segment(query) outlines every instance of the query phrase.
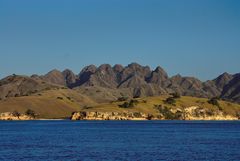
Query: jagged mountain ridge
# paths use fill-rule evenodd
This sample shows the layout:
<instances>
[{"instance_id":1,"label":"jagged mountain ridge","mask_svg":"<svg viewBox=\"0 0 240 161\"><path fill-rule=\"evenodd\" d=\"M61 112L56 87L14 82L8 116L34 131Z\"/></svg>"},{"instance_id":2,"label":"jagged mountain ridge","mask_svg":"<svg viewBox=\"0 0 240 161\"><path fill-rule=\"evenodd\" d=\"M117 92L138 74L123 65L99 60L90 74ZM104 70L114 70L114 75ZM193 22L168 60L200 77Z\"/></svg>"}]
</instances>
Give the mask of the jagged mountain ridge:
<instances>
[{"instance_id":1,"label":"jagged mountain ridge","mask_svg":"<svg viewBox=\"0 0 240 161\"><path fill-rule=\"evenodd\" d=\"M159 66L155 69L151 70L149 66L142 66L136 63L132 63L125 67L119 64L112 66L108 64L103 64L98 67L94 65L85 66L78 75L74 74L71 70L67 69L62 72L57 70L53 70L45 75L41 76L33 75L30 79L37 80L41 80L45 82L50 85L57 85L64 86L70 88L74 90L89 87L94 87L90 89L93 89L99 87L107 89L112 89L108 91L115 91L113 96L117 96L126 95L132 97L136 97L151 96L175 92L185 95L199 97L219 97L233 101L240 102L240 81L239 74L232 75L227 73L224 73L215 79L203 82L196 78L192 77L184 77L180 75L169 77L167 73L164 69ZM0 85L2 84L4 79L0 81ZM2 86L0 88L3 92ZM126 91L128 92L121 92Z\"/></svg>"}]
</instances>

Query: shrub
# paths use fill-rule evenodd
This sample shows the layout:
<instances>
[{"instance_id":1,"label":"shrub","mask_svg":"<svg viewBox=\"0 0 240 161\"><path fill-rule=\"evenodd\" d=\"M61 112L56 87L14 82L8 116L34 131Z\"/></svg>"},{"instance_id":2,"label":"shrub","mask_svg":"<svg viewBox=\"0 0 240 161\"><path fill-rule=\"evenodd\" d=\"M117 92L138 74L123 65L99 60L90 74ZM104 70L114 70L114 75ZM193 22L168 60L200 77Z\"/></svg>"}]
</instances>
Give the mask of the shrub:
<instances>
[{"instance_id":1,"label":"shrub","mask_svg":"<svg viewBox=\"0 0 240 161\"><path fill-rule=\"evenodd\" d=\"M138 118L142 117L141 113L139 112L134 112L133 115L134 117Z\"/></svg>"},{"instance_id":2,"label":"shrub","mask_svg":"<svg viewBox=\"0 0 240 161\"><path fill-rule=\"evenodd\" d=\"M51 90L51 88L50 87L46 87L45 90Z\"/></svg>"},{"instance_id":3,"label":"shrub","mask_svg":"<svg viewBox=\"0 0 240 161\"><path fill-rule=\"evenodd\" d=\"M124 108L129 108L133 107L139 103L139 101L137 100L132 100L134 99L130 100L130 102L124 102L123 104L119 105L119 107Z\"/></svg>"},{"instance_id":4,"label":"shrub","mask_svg":"<svg viewBox=\"0 0 240 161\"><path fill-rule=\"evenodd\" d=\"M164 99L164 103L172 105L175 105L176 101L173 97L171 97L167 98L165 101Z\"/></svg>"},{"instance_id":5,"label":"shrub","mask_svg":"<svg viewBox=\"0 0 240 161\"><path fill-rule=\"evenodd\" d=\"M209 108L206 112L207 115L212 116L214 115L214 111L210 109Z\"/></svg>"},{"instance_id":6,"label":"shrub","mask_svg":"<svg viewBox=\"0 0 240 161\"><path fill-rule=\"evenodd\" d=\"M147 103L147 100L144 100L141 102L146 103Z\"/></svg>"},{"instance_id":7,"label":"shrub","mask_svg":"<svg viewBox=\"0 0 240 161\"><path fill-rule=\"evenodd\" d=\"M236 112L236 116L239 120L240 118L240 112Z\"/></svg>"},{"instance_id":8,"label":"shrub","mask_svg":"<svg viewBox=\"0 0 240 161\"><path fill-rule=\"evenodd\" d=\"M15 97L19 97L20 95L19 94L15 94Z\"/></svg>"},{"instance_id":9,"label":"shrub","mask_svg":"<svg viewBox=\"0 0 240 161\"><path fill-rule=\"evenodd\" d=\"M220 111L223 111L223 109L220 105L218 106L217 106Z\"/></svg>"},{"instance_id":10,"label":"shrub","mask_svg":"<svg viewBox=\"0 0 240 161\"><path fill-rule=\"evenodd\" d=\"M25 115L35 118L36 116L36 115L35 111L34 111L30 109L28 109L27 111L26 109Z\"/></svg>"},{"instance_id":11,"label":"shrub","mask_svg":"<svg viewBox=\"0 0 240 161\"><path fill-rule=\"evenodd\" d=\"M57 97L57 99L63 100L63 98L61 97Z\"/></svg>"},{"instance_id":12,"label":"shrub","mask_svg":"<svg viewBox=\"0 0 240 161\"><path fill-rule=\"evenodd\" d=\"M166 119L172 120L175 119L179 119L180 117L178 112L176 116L173 112L172 113L170 109L165 106L159 105L154 105L154 108L158 110L160 114L161 113L165 118Z\"/></svg>"},{"instance_id":13,"label":"shrub","mask_svg":"<svg viewBox=\"0 0 240 161\"><path fill-rule=\"evenodd\" d=\"M177 111L174 115L174 119L180 120L178 119L184 118L183 113L182 111Z\"/></svg>"},{"instance_id":14,"label":"shrub","mask_svg":"<svg viewBox=\"0 0 240 161\"><path fill-rule=\"evenodd\" d=\"M134 104L135 105L136 105L140 102L137 100L132 99L131 101L130 99L130 103Z\"/></svg>"},{"instance_id":15,"label":"shrub","mask_svg":"<svg viewBox=\"0 0 240 161\"><path fill-rule=\"evenodd\" d=\"M176 99L181 97L182 96L178 93L176 92L171 94L172 96L172 98Z\"/></svg>"},{"instance_id":16,"label":"shrub","mask_svg":"<svg viewBox=\"0 0 240 161\"><path fill-rule=\"evenodd\" d=\"M124 97L120 97L119 96L118 101L127 101L128 97L126 97L122 96Z\"/></svg>"},{"instance_id":17,"label":"shrub","mask_svg":"<svg viewBox=\"0 0 240 161\"><path fill-rule=\"evenodd\" d=\"M94 107L90 106L85 106L87 105L83 106L83 109L90 109Z\"/></svg>"},{"instance_id":18,"label":"shrub","mask_svg":"<svg viewBox=\"0 0 240 161\"><path fill-rule=\"evenodd\" d=\"M217 98L212 98L208 100L208 103L213 105L216 106L220 107L219 103Z\"/></svg>"},{"instance_id":19,"label":"shrub","mask_svg":"<svg viewBox=\"0 0 240 161\"><path fill-rule=\"evenodd\" d=\"M152 114L148 114L146 119L148 120L152 120L154 116Z\"/></svg>"},{"instance_id":20,"label":"shrub","mask_svg":"<svg viewBox=\"0 0 240 161\"><path fill-rule=\"evenodd\" d=\"M119 107L124 108L129 108L129 103L127 102L122 103L124 104L119 105Z\"/></svg>"},{"instance_id":21,"label":"shrub","mask_svg":"<svg viewBox=\"0 0 240 161\"><path fill-rule=\"evenodd\" d=\"M133 98L140 98L140 96L138 95L134 95Z\"/></svg>"},{"instance_id":22,"label":"shrub","mask_svg":"<svg viewBox=\"0 0 240 161\"><path fill-rule=\"evenodd\" d=\"M15 117L19 117L21 115L20 112L19 112L15 110L15 111L12 112L12 115Z\"/></svg>"}]
</instances>

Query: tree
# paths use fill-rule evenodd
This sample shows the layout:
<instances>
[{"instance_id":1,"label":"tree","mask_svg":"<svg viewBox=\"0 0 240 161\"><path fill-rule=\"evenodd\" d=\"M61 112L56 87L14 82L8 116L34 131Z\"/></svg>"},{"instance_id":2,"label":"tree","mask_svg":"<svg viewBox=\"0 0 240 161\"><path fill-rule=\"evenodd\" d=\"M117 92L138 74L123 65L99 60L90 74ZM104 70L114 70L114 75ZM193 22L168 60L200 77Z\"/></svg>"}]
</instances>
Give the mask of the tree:
<instances>
[{"instance_id":1,"label":"tree","mask_svg":"<svg viewBox=\"0 0 240 161\"><path fill-rule=\"evenodd\" d=\"M123 97L119 97L118 100L119 101L127 101L128 97L122 96Z\"/></svg>"},{"instance_id":2,"label":"tree","mask_svg":"<svg viewBox=\"0 0 240 161\"><path fill-rule=\"evenodd\" d=\"M33 118L37 117L36 116L36 115L35 111L34 111L30 109L28 109L25 113L25 115L29 116Z\"/></svg>"},{"instance_id":3,"label":"tree","mask_svg":"<svg viewBox=\"0 0 240 161\"><path fill-rule=\"evenodd\" d=\"M15 110L15 111L12 112L12 114L14 117L18 117L18 119L20 115L21 116L20 112L19 112Z\"/></svg>"},{"instance_id":4,"label":"tree","mask_svg":"<svg viewBox=\"0 0 240 161\"><path fill-rule=\"evenodd\" d=\"M164 103L170 104L171 105L175 105L176 101L173 97L171 97L167 98L165 101L164 99Z\"/></svg>"},{"instance_id":5,"label":"tree","mask_svg":"<svg viewBox=\"0 0 240 161\"><path fill-rule=\"evenodd\" d=\"M134 99L130 100L129 102L124 102L123 104L119 105L119 107L124 108L129 108L133 107L139 103L139 101L137 100L132 100Z\"/></svg>"},{"instance_id":6,"label":"tree","mask_svg":"<svg viewBox=\"0 0 240 161\"><path fill-rule=\"evenodd\" d=\"M216 106L220 107L218 100L218 98L212 98L208 100L208 103Z\"/></svg>"},{"instance_id":7,"label":"tree","mask_svg":"<svg viewBox=\"0 0 240 161\"><path fill-rule=\"evenodd\" d=\"M171 94L172 96L172 98L176 99L181 97L181 95L177 92Z\"/></svg>"},{"instance_id":8,"label":"tree","mask_svg":"<svg viewBox=\"0 0 240 161\"><path fill-rule=\"evenodd\" d=\"M154 116L152 114L148 114L146 119L148 120L152 120Z\"/></svg>"},{"instance_id":9,"label":"tree","mask_svg":"<svg viewBox=\"0 0 240 161\"><path fill-rule=\"evenodd\" d=\"M119 107L124 108L129 108L129 103L127 102L122 103L124 104L119 105Z\"/></svg>"}]
</instances>

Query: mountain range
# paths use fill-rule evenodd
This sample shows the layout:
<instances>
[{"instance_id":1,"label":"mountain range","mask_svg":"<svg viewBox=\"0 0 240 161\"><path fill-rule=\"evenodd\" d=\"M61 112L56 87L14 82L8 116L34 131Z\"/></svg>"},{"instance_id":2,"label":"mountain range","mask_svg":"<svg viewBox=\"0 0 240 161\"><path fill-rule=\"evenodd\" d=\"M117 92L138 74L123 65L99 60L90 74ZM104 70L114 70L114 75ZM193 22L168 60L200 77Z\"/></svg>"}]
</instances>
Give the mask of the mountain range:
<instances>
[{"instance_id":1,"label":"mountain range","mask_svg":"<svg viewBox=\"0 0 240 161\"><path fill-rule=\"evenodd\" d=\"M159 66L153 70L148 66L142 66L136 63L132 63L124 67L124 66L118 64L113 66L107 64L103 64L98 67L94 65L90 65L83 68L78 75L74 74L71 70L67 69L61 72L55 69L44 75L40 76L35 74L31 76L11 75L0 80L0 99L3 100L10 97L15 97L28 96L38 92L53 89L66 88L80 94L88 97L97 102L104 102L113 101L121 97L131 97L135 98L140 97L155 96L177 92L181 95L207 98L218 97L225 100L240 103L240 73L236 74L223 73L214 79L203 82L196 78L192 77L184 77L178 74L172 77L169 77L165 70Z\"/></svg>"}]
</instances>

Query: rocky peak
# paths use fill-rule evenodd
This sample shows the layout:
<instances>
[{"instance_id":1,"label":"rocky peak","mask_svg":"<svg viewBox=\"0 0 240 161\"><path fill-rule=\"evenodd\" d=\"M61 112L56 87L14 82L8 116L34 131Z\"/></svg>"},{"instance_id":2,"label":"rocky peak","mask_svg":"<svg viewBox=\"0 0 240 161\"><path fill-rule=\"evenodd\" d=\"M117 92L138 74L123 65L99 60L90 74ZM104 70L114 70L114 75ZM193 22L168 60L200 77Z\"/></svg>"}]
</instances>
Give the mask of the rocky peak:
<instances>
[{"instance_id":1,"label":"rocky peak","mask_svg":"<svg viewBox=\"0 0 240 161\"><path fill-rule=\"evenodd\" d=\"M123 71L124 67L121 65L119 64L117 64L113 66L113 70L117 73L119 73Z\"/></svg>"},{"instance_id":2,"label":"rocky peak","mask_svg":"<svg viewBox=\"0 0 240 161\"><path fill-rule=\"evenodd\" d=\"M168 84L168 76L166 72L165 73L164 69L159 66L151 73L151 75L147 80L148 83L152 83L157 84L160 86L165 86L163 85Z\"/></svg>"},{"instance_id":3,"label":"rocky peak","mask_svg":"<svg viewBox=\"0 0 240 161\"><path fill-rule=\"evenodd\" d=\"M218 89L222 90L224 87L233 77L231 74L225 72L225 73L222 74L215 79L213 80L215 84Z\"/></svg>"},{"instance_id":4,"label":"rocky peak","mask_svg":"<svg viewBox=\"0 0 240 161\"><path fill-rule=\"evenodd\" d=\"M70 86L75 83L77 78L75 74L70 70L69 69L65 69L62 73L65 79L65 81L68 87L69 86Z\"/></svg>"},{"instance_id":5,"label":"rocky peak","mask_svg":"<svg viewBox=\"0 0 240 161\"><path fill-rule=\"evenodd\" d=\"M27 96L43 90L51 89L52 88L56 88L57 86L50 84L49 84L45 82L41 79L37 79L25 76L16 75L12 75L0 80L0 98L3 99L10 97L16 97L23 96Z\"/></svg>"},{"instance_id":6,"label":"rocky peak","mask_svg":"<svg viewBox=\"0 0 240 161\"><path fill-rule=\"evenodd\" d=\"M51 83L61 85L66 85L65 79L63 74L61 74L63 73L55 69L49 72L45 75L43 77L44 80Z\"/></svg>"},{"instance_id":7,"label":"rocky peak","mask_svg":"<svg viewBox=\"0 0 240 161\"><path fill-rule=\"evenodd\" d=\"M85 67L81 70L80 75L84 73L91 73L92 74L96 72L97 68L95 65L90 65Z\"/></svg>"},{"instance_id":8,"label":"rocky peak","mask_svg":"<svg viewBox=\"0 0 240 161\"><path fill-rule=\"evenodd\" d=\"M80 73L79 75L79 79L78 84L79 86L83 84L89 80L91 75L95 73L97 71L97 67L94 65L91 65L84 67Z\"/></svg>"},{"instance_id":9,"label":"rocky peak","mask_svg":"<svg viewBox=\"0 0 240 161\"><path fill-rule=\"evenodd\" d=\"M232 79L228 82L228 84L224 86L221 96L221 97L233 100L233 101L240 102L240 73L236 74L235 74Z\"/></svg>"},{"instance_id":10,"label":"rocky peak","mask_svg":"<svg viewBox=\"0 0 240 161\"><path fill-rule=\"evenodd\" d=\"M181 82L183 78L180 74L178 74L176 75L171 77L170 79L173 84L175 84L176 82L176 84Z\"/></svg>"},{"instance_id":11,"label":"rocky peak","mask_svg":"<svg viewBox=\"0 0 240 161\"><path fill-rule=\"evenodd\" d=\"M145 80L151 75L151 71L150 67L146 66L145 67L140 65L136 63L132 63L130 64L126 67L124 69L121 73L121 81L126 81L126 79L127 79L134 74L136 74L140 77L141 77Z\"/></svg>"},{"instance_id":12,"label":"rocky peak","mask_svg":"<svg viewBox=\"0 0 240 161\"><path fill-rule=\"evenodd\" d=\"M146 85L147 83L142 77L137 74L134 74L130 76L126 81L122 82L119 86L119 88L132 88L141 87L142 85Z\"/></svg>"},{"instance_id":13,"label":"rocky peak","mask_svg":"<svg viewBox=\"0 0 240 161\"><path fill-rule=\"evenodd\" d=\"M111 66L112 65L107 64L103 64L99 66L97 70L98 71L102 73L103 74L107 73L110 74L114 74L113 70Z\"/></svg>"}]
</instances>

